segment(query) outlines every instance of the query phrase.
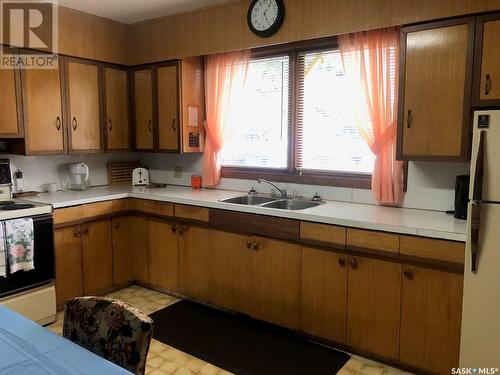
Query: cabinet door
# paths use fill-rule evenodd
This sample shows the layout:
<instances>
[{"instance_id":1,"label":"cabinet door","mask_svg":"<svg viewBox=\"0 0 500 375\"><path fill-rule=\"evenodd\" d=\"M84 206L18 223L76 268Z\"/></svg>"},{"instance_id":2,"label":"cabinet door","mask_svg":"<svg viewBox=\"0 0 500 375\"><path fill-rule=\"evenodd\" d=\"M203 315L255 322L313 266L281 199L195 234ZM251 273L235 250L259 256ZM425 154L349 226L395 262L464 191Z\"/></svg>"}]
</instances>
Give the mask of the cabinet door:
<instances>
[{"instance_id":1,"label":"cabinet door","mask_svg":"<svg viewBox=\"0 0 500 375\"><path fill-rule=\"evenodd\" d=\"M302 278L301 313L301 329L307 333L341 343L345 343L346 306L347 290L347 271L346 267L347 261L345 253L340 253L308 247L302 247Z\"/></svg>"},{"instance_id":2,"label":"cabinet door","mask_svg":"<svg viewBox=\"0 0 500 375\"><path fill-rule=\"evenodd\" d=\"M69 131L70 151L75 152L97 151L101 149L100 114L99 83L99 70L97 65L86 63L82 63L70 60L67 67L68 73L67 77L69 112Z\"/></svg>"},{"instance_id":3,"label":"cabinet door","mask_svg":"<svg viewBox=\"0 0 500 375\"><path fill-rule=\"evenodd\" d=\"M134 114L135 136L135 147L139 150L153 150L154 146L153 137L153 100L152 77L152 69L147 69L143 70L135 70L133 75L134 97Z\"/></svg>"},{"instance_id":4,"label":"cabinet door","mask_svg":"<svg viewBox=\"0 0 500 375\"><path fill-rule=\"evenodd\" d=\"M105 100L106 106L105 123L107 138L107 150L130 150L130 144L129 106L128 97L128 75L126 70L110 68L104 68L105 90Z\"/></svg>"},{"instance_id":5,"label":"cabinet door","mask_svg":"<svg viewBox=\"0 0 500 375\"><path fill-rule=\"evenodd\" d=\"M177 225L168 222L150 219L148 223L149 231L149 249L150 253L149 262L149 267L150 283L155 286L171 291L177 292L179 289L179 259Z\"/></svg>"},{"instance_id":6,"label":"cabinet door","mask_svg":"<svg viewBox=\"0 0 500 375\"><path fill-rule=\"evenodd\" d=\"M112 218L112 241L113 257L114 279L115 284L118 285L129 283L134 280L134 265L133 252L137 250L133 244L133 238L136 229L133 221L133 217L129 216Z\"/></svg>"},{"instance_id":7,"label":"cabinet door","mask_svg":"<svg viewBox=\"0 0 500 375\"><path fill-rule=\"evenodd\" d=\"M110 291L114 283L113 274L113 260L112 239L111 220L101 220L88 223L82 226L82 242L83 264L83 269L84 291L85 295L93 295L102 294Z\"/></svg>"},{"instance_id":8,"label":"cabinet door","mask_svg":"<svg viewBox=\"0 0 500 375\"><path fill-rule=\"evenodd\" d=\"M401 329L400 342L400 362L438 374L450 373L451 369L459 366L460 337L462 304L463 275L456 274L433 269L414 266L404 265L404 275L402 283Z\"/></svg>"},{"instance_id":9,"label":"cabinet door","mask_svg":"<svg viewBox=\"0 0 500 375\"><path fill-rule=\"evenodd\" d=\"M211 264L210 299L212 303L230 310L237 311L251 315L253 306L252 299L252 268L251 268L253 252L248 245L252 240L251 236L243 235L214 230L211 233Z\"/></svg>"},{"instance_id":10,"label":"cabinet door","mask_svg":"<svg viewBox=\"0 0 500 375\"><path fill-rule=\"evenodd\" d=\"M130 245L132 249L133 269L134 280L145 284L149 283L149 249L148 238L149 234L148 229L148 220L143 217L132 216L130 220L133 231Z\"/></svg>"},{"instance_id":11,"label":"cabinet door","mask_svg":"<svg viewBox=\"0 0 500 375\"><path fill-rule=\"evenodd\" d=\"M185 294L191 297L204 301L208 301L209 293L210 250L210 232L208 228L204 228L182 224L178 225L179 235L179 282L180 290Z\"/></svg>"},{"instance_id":12,"label":"cabinet door","mask_svg":"<svg viewBox=\"0 0 500 375\"><path fill-rule=\"evenodd\" d=\"M253 314L256 318L294 329L300 328L299 313L300 306L301 260L300 246L296 244L255 236L254 240L256 245L252 260L253 284Z\"/></svg>"},{"instance_id":13,"label":"cabinet door","mask_svg":"<svg viewBox=\"0 0 500 375\"><path fill-rule=\"evenodd\" d=\"M348 256L349 265L348 274L347 323L346 341L347 345L391 359L397 359L399 348L400 300L401 288L401 264L383 260L354 256Z\"/></svg>"},{"instance_id":14,"label":"cabinet door","mask_svg":"<svg viewBox=\"0 0 500 375\"><path fill-rule=\"evenodd\" d=\"M474 24L468 19L464 21L452 21L456 24L444 27L420 30L418 26L403 29L403 37L406 44L406 55L402 57L404 61L404 72L401 83L402 98L399 117L400 135L398 139L398 154L402 159L411 160L427 159L448 160L468 160L470 124L470 95L472 56L470 52Z\"/></svg>"},{"instance_id":15,"label":"cabinet door","mask_svg":"<svg viewBox=\"0 0 500 375\"><path fill-rule=\"evenodd\" d=\"M180 126L178 113L179 109L178 96L178 69L177 65L163 66L157 69L158 90L158 113L159 135L159 149L162 151L172 151L177 152L179 149L179 126Z\"/></svg>"},{"instance_id":16,"label":"cabinet door","mask_svg":"<svg viewBox=\"0 0 500 375\"><path fill-rule=\"evenodd\" d=\"M54 232L55 251L56 287L56 299L58 309L62 309L66 300L83 295L82 253L81 233L79 226L66 227L68 228L56 229Z\"/></svg>"},{"instance_id":17,"label":"cabinet door","mask_svg":"<svg viewBox=\"0 0 500 375\"><path fill-rule=\"evenodd\" d=\"M61 154L65 153L64 131L62 108L61 82L59 69L50 69L46 70L34 69L28 69L23 71L24 82L25 130L26 154Z\"/></svg>"},{"instance_id":18,"label":"cabinet door","mask_svg":"<svg viewBox=\"0 0 500 375\"><path fill-rule=\"evenodd\" d=\"M21 93L18 87L19 81L19 71L12 69L0 69L0 84L2 100L0 100L0 137L13 137L22 135L21 118L21 109L20 107L22 102L20 98Z\"/></svg>"}]
</instances>

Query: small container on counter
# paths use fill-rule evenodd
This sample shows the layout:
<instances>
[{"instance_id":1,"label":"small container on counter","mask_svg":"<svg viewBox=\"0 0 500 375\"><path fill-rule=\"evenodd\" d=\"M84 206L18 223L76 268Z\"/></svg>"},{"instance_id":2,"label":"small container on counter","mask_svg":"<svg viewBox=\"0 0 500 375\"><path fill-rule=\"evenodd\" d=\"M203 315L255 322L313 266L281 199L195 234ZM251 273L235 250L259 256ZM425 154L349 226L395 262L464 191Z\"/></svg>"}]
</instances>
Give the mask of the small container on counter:
<instances>
[{"instance_id":1,"label":"small container on counter","mask_svg":"<svg viewBox=\"0 0 500 375\"><path fill-rule=\"evenodd\" d=\"M192 175L191 178L191 187L194 189L200 189L202 185L202 177L199 175Z\"/></svg>"}]
</instances>

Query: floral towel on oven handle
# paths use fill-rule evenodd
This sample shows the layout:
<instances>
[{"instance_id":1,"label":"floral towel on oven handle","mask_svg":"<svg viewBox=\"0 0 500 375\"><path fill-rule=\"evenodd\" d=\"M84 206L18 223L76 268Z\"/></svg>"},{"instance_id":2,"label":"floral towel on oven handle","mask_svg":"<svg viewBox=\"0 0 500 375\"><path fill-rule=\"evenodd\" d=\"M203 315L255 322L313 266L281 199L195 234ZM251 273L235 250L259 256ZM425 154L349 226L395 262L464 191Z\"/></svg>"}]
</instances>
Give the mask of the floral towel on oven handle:
<instances>
[{"instance_id":1,"label":"floral towel on oven handle","mask_svg":"<svg viewBox=\"0 0 500 375\"><path fill-rule=\"evenodd\" d=\"M29 271L34 269L34 229L33 220L30 218L20 218L6 221L2 224L5 235L5 246L7 254L10 274L20 271Z\"/></svg>"},{"instance_id":2,"label":"floral towel on oven handle","mask_svg":"<svg viewBox=\"0 0 500 375\"><path fill-rule=\"evenodd\" d=\"M0 277L6 277L7 275L7 255L6 248L5 233L5 229L4 222L0 222Z\"/></svg>"}]
</instances>

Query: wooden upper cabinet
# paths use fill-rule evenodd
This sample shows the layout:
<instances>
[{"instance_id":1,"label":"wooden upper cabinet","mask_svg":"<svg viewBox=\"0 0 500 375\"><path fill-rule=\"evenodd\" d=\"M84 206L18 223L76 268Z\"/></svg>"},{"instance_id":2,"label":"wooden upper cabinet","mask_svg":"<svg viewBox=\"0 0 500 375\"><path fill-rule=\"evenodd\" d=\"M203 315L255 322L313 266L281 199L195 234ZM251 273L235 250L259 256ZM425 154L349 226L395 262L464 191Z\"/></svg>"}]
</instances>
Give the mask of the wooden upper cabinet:
<instances>
[{"instance_id":1,"label":"wooden upper cabinet","mask_svg":"<svg viewBox=\"0 0 500 375\"><path fill-rule=\"evenodd\" d=\"M65 126L62 105L61 78L60 69L50 69L45 70L35 69L27 69L22 72L24 89L23 92L24 112L25 130L25 153L29 155L34 155L61 154L65 153L65 145L64 136ZM61 62L59 58L58 63L60 68Z\"/></svg>"},{"instance_id":2,"label":"wooden upper cabinet","mask_svg":"<svg viewBox=\"0 0 500 375\"><path fill-rule=\"evenodd\" d=\"M106 149L110 151L122 151L130 149L130 132L128 82L128 72L123 69L104 67L105 109L104 121L106 137Z\"/></svg>"},{"instance_id":3,"label":"wooden upper cabinet","mask_svg":"<svg viewBox=\"0 0 500 375\"><path fill-rule=\"evenodd\" d=\"M182 153L195 153L204 151L204 142L205 134L203 122L205 118L204 77L204 66L202 57L194 57L181 60L181 81L180 85L181 91L181 114L182 132L181 136L182 140Z\"/></svg>"},{"instance_id":4,"label":"wooden upper cabinet","mask_svg":"<svg viewBox=\"0 0 500 375\"><path fill-rule=\"evenodd\" d=\"M474 106L500 106L500 100L500 13L496 13L477 17L476 32L475 60L474 85Z\"/></svg>"},{"instance_id":5,"label":"wooden upper cabinet","mask_svg":"<svg viewBox=\"0 0 500 375\"><path fill-rule=\"evenodd\" d=\"M423 369L436 374L446 374L451 372L451 368L459 367L460 340L463 288L463 275L417 266L403 265L401 312L400 359L402 363Z\"/></svg>"},{"instance_id":6,"label":"wooden upper cabinet","mask_svg":"<svg viewBox=\"0 0 500 375\"><path fill-rule=\"evenodd\" d=\"M463 161L469 159L470 139L470 108L473 52L474 18L465 18L455 20L439 22L403 28L401 36L401 62L399 112L398 125L398 158L404 160L424 160Z\"/></svg>"},{"instance_id":7,"label":"wooden upper cabinet","mask_svg":"<svg viewBox=\"0 0 500 375\"><path fill-rule=\"evenodd\" d=\"M366 352L370 352L392 360L398 360L399 348L400 307L401 287L401 263L382 260L373 258L349 255L348 260L347 321L346 344Z\"/></svg>"},{"instance_id":8,"label":"wooden upper cabinet","mask_svg":"<svg viewBox=\"0 0 500 375\"><path fill-rule=\"evenodd\" d=\"M21 106L22 102L20 98L20 74L19 70L9 69L0 69L0 86L1 90L0 111L0 137L4 138L11 137L21 137L23 134L22 119L22 110Z\"/></svg>"},{"instance_id":9,"label":"wooden upper cabinet","mask_svg":"<svg viewBox=\"0 0 500 375\"><path fill-rule=\"evenodd\" d=\"M95 64L71 59L67 63L67 76L68 114L68 128L70 152L75 153L94 152L102 150L101 139L100 112L99 66Z\"/></svg>"},{"instance_id":10,"label":"wooden upper cabinet","mask_svg":"<svg viewBox=\"0 0 500 375\"><path fill-rule=\"evenodd\" d=\"M171 63L171 64L158 67L157 72L158 100L158 121L159 127L158 131L159 143L159 150L164 151L179 152L179 147L180 135L179 128L180 124L179 117L179 92L178 87L179 83L178 74L178 63Z\"/></svg>"},{"instance_id":11,"label":"wooden upper cabinet","mask_svg":"<svg viewBox=\"0 0 500 375\"><path fill-rule=\"evenodd\" d=\"M135 147L137 150L147 150L152 151L154 148L154 124L153 111L154 107L153 102L153 68L146 68L148 69L135 70L133 73L134 110Z\"/></svg>"}]
</instances>

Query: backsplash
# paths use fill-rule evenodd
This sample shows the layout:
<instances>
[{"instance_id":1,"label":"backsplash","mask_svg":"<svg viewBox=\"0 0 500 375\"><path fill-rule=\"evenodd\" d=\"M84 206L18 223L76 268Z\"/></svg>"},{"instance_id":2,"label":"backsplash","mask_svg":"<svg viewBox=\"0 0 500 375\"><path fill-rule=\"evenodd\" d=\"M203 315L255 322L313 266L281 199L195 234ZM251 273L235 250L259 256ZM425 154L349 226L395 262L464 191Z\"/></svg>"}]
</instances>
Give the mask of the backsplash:
<instances>
[{"instance_id":1,"label":"backsplash","mask_svg":"<svg viewBox=\"0 0 500 375\"><path fill-rule=\"evenodd\" d=\"M107 174L107 162L111 161L134 160L139 160L139 155L132 153L111 153L107 154L64 155L52 156L32 156L10 155L3 155L2 157L10 159L13 173L18 169L23 172L24 191L31 190L41 191L43 183L54 183L60 184L69 181L69 176L66 165L74 162L84 162L89 166L90 172L90 186L106 185L108 183Z\"/></svg>"},{"instance_id":2,"label":"backsplash","mask_svg":"<svg viewBox=\"0 0 500 375\"><path fill-rule=\"evenodd\" d=\"M81 161L89 165L90 171L90 186L107 185L107 162L125 160L141 160L144 166L150 169L152 182L189 186L191 174L202 174L203 157L198 154L173 155L165 154L109 153L104 154L70 155L29 157L17 155L5 155L12 161L14 171L19 168L23 173L25 190L41 190L41 186L46 183L55 182L59 184L68 181L69 176L65 164ZM454 190L455 176L469 173L469 163L409 162L408 190L405 196L404 207L444 211L453 209L454 201ZM311 196L317 192L325 199L356 203L375 204L370 190L294 184L278 183L278 186L286 188L290 192L296 191L303 196ZM254 180L223 179L217 188L247 192L253 186L257 191L266 193L270 192L270 187L266 185L260 185ZM176 167L181 169L176 172Z\"/></svg>"},{"instance_id":3,"label":"backsplash","mask_svg":"<svg viewBox=\"0 0 500 375\"><path fill-rule=\"evenodd\" d=\"M443 211L452 210L454 206L454 198L455 176L469 173L469 163L410 162L408 174L408 188L403 205L405 207ZM143 154L141 158L143 164L150 168L152 181L180 185L190 185L190 175L195 174L201 174L203 160L200 155L185 155L181 157L176 155ZM312 196L317 192L325 199L357 203L376 204L370 190L283 183L277 183L278 186L286 188L290 192L297 190L301 196ZM261 192L270 192L270 187L266 185L259 185L255 180L223 179L217 188L230 190L247 191L252 187ZM182 171L180 179L175 177L175 167L181 167Z\"/></svg>"}]
</instances>

